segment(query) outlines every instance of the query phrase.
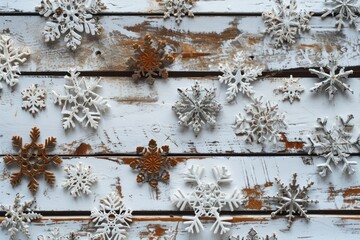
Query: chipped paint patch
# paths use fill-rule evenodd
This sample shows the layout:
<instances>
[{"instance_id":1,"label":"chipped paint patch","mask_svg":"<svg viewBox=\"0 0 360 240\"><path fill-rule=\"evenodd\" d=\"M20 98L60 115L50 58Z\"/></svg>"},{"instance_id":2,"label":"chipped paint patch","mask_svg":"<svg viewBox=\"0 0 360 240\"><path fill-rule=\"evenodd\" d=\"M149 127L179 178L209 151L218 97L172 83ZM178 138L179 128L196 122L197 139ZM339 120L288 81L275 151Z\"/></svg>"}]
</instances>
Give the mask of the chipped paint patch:
<instances>
[{"instance_id":1,"label":"chipped paint patch","mask_svg":"<svg viewBox=\"0 0 360 240\"><path fill-rule=\"evenodd\" d=\"M92 149L91 145L85 143L81 143L76 149L73 154L77 156L82 155L86 155L90 153L88 152L92 150Z\"/></svg>"}]
</instances>

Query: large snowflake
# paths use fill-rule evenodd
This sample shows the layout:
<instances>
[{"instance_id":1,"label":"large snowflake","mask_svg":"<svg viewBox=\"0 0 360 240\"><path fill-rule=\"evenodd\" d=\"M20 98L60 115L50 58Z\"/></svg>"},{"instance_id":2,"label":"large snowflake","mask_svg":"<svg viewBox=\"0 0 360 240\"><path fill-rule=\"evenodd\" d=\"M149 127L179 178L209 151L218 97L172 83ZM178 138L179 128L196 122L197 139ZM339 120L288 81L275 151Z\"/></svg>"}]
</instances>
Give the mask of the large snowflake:
<instances>
[{"instance_id":1,"label":"large snowflake","mask_svg":"<svg viewBox=\"0 0 360 240\"><path fill-rule=\"evenodd\" d=\"M22 196L17 192L13 205L7 205L0 204L0 210L5 212L5 218L2 220L1 225L4 228L8 228L9 240L15 240L18 232L22 232L30 240L30 234L29 227L28 223L34 220L39 219L42 217L40 214L36 213L31 209L36 200L26 201L21 203Z\"/></svg>"},{"instance_id":2,"label":"large snowflake","mask_svg":"<svg viewBox=\"0 0 360 240\"><path fill-rule=\"evenodd\" d=\"M166 10L164 13L164 17L165 19L170 17L172 15L177 18L176 19L177 24L180 24L182 20L182 17L186 15L186 13L189 17L193 17L194 15L192 9L194 0L165 0L165 6Z\"/></svg>"},{"instance_id":3,"label":"large snowflake","mask_svg":"<svg viewBox=\"0 0 360 240\"><path fill-rule=\"evenodd\" d=\"M92 220L95 224L96 232L91 239L95 239L118 240L126 239L126 229L130 227L128 223L132 221L132 213L131 209L127 209L124 204L121 198L114 192L112 192L105 198L100 200L100 209L95 208L91 213Z\"/></svg>"},{"instance_id":4,"label":"large snowflake","mask_svg":"<svg viewBox=\"0 0 360 240\"><path fill-rule=\"evenodd\" d=\"M221 65L219 67L220 71L223 72L223 75L219 76L219 81L229 86L226 93L227 97L227 101L229 102L233 101L238 93L246 94L249 98L254 92L253 88L250 84L257 79L257 77L262 75L262 68L258 66L252 66L253 62L250 58L246 57L242 51L236 54L234 58L234 62L231 67L229 64Z\"/></svg>"},{"instance_id":5,"label":"large snowflake","mask_svg":"<svg viewBox=\"0 0 360 240\"><path fill-rule=\"evenodd\" d=\"M336 17L337 20L335 25L337 26L338 31L342 30L342 29L345 25L345 20L349 21L349 25L354 25L352 26L357 27L357 18L360 13L360 5L356 5L357 0L330 0L330 4L334 5L331 9L327 9L325 10L326 12L320 18L324 18L331 14L331 15Z\"/></svg>"},{"instance_id":6,"label":"large snowflake","mask_svg":"<svg viewBox=\"0 0 360 240\"><path fill-rule=\"evenodd\" d=\"M287 100L292 104L294 100L300 100L300 95L304 90L304 88L298 82L299 79L294 79L292 75L291 75L289 79L286 80L285 84L275 89L275 93L282 93L283 95L283 101Z\"/></svg>"},{"instance_id":7,"label":"large snowflake","mask_svg":"<svg viewBox=\"0 0 360 240\"><path fill-rule=\"evenodd\" d=\"M260 237L256 230L253 228L251 228L245 238L244 237L242 238L239 236L235 236L233 235L229 237L229 240L277 240L277 238L275 234L269 235L271 236L267 235L264 237Z\"/></svg>"},{"instance_id":8,"label":"large snowflake","mask_svg":"<svg viewBox=\"0 0 360 240\"><path fill-rule=\"evenodd\" d=\"M81 43L82 38L80 34L85 31L85 33L93 35L99 35L103 28L98 22L97 18L93 18L93 14L97 14L107 7L99 0L42 0L40 5L37 9L41 15L49 19L44 28L43 34L46 42L50 41L54 41L59 38L60 38L61 34L65 34L64 39L66 43L66 46L73 50L75 50Z\"/></svg>"},{"instance_id":9,"label":"large snowflake","mask_svg":"<svg viewBox=\"0 0 360 240\"><path fill-rule=\"evenodd\" d=\"M247 105L244 109L247 114L251 116L251 118L247 119L240 112L236 117L235 123L233 127L236 131L237 134L246 136L246 142L252 142L256 140L258 143L262 143L267 140L275 142L279 137L279 133L281 129L287 127L285 120L285 113L278 113L278 105L276 104L274 105L269 102L263 103L260 98L256 98L252 104Z\"/></svg>"},{"instance_id":10,"label":"large snowflake","mask_svg":"<svg viewBox=\"0 0 360 240\"><path fill-rule=\"evenodd\" d=\"M59 228L54 228L50 230L50 235L45 235L43 234L38 236L37 239L40 240L79 240L80 238L76 233L72 232L69 233L69 234L62 236L61 237Z\"/></svg>"},{"instance_id":11,"label":"large snowflake","mask_svg":"<svg viewBox=\"0 0 360 240\"><path fill-rule=\"evenodd\" d=\"M5 35L0 34L0 91L2 88L1 80L5 81L11 87L17 84L19 80L18 79L20 72L19 68L19 64L23 63L27 60L26 57L30 54L29 50L23 50L16 48L14 48L13 44L13 40L9 37Z\"/></svg>"},{"instance_id":12,"label":"large snowflake","mask_svg":"<svg viewBox=\"0 0 360 240\"><path fill-rule=\"evenodd\" d=\"M354 126L349 122L354 118L353 115L348 115L346 120L339 116L337 117L338 121L332 128L333 129L328 129L327 124L327 118L322 119L320 118L316 119L319 126L315 128L316 133L313 137L309 137L310 144L305 145L305 148L308 149L308 154L314 153L326 159L326 162L322 164L318 164L319 174L324 177L328 172L332 173L331 162L335 165L341 163L343 164L342 171L345 172L345 170L348 174L352 174L356 171L352 166L358 164L354 161L350 161L347 159L350 155L349 153L352 146L358 145L359 139L353 141L350 132Z\"/></svg>"},{"instance_id":13,"label":"large snowflake","mask_svg":"<svg viewBox=\"0 0 360 240\"><path fill-rule=\"evenodd\" d=\"M194 212L196 216L190 217L183 216L183 219L188 220L184 224L189 226L185 228L190 233L198 232L204 229L199 217L211 217L215 218L215 222L210 229L216 234L220 229L220 234L228 232L230 228L232 217L221 217L220 214L221 210L227 205L232 212L236 208L238 208L242 205L246 204L247 200L241 195L241 191L239 189L235 189L233 193L229 196L223 192L220 186L221 183L226 183L231 182L231 175L226 167L217 166L212 169L216 182L214 183L206 183L201 180L204 172L204 168L197 166L190 166L184 180L189 183L195 183L197 185L192 193L186 194L179 190L175 193L171 199L174 204L182 211L186 208L190 207Z\"/></svg>"},{"instance_id":14,"label":"large snowflake","mask_svg":"<svg viewBox=\"0 0 360 240\"><path fill-rule=\"evenodd\" d=\"M28 88L26 89L21 92L23 101L22 104L22 108L23 108L28 111L34 116L36 114L41 110L46 107L45 102L46 93L45 89L41 88L39 88L37 84L33 84Z\"/></svg>"},{"instance_id":15,"label":"large snowflake","mask_svg":"<svg viewBox=\"0 0 360 240\"><path fill-rule=\"evenodd\" d=\"M97 130L101 116L101 112L106 110L111 106L103 98L95 92L97 88L101 88L101 85L98 85L102 78L91 78L79 77L80 72L78 72L74 69L69 70L70 76L65 76L65 79L71 84L67 85L64 85L65 91L65 95L60 95L53 91L55 97L54 102L56 104L63 105L62 111L63 117L63 128L66 129L76 126L74 120L76 120L81 124L86 118L85 128L89 125L93 128Z\"/></svg>"},{"instance_id":16,"label":"large snowflake","mask_svg":"<svg viewBox=\"0 0 360 240\"><path fill-rule=\"evenodd\" d=\"M262 14L266 28L266 33L269 33L271 37L275 39L275 47L279 47L286 43L291 45L295 43L295 38L299 35L301 31L307 31L310 29L309 24L312 14L305 11L297 12L297 5L295 0L290 0L290 4L284 4L282 0L276 0L276 8L273 8L271 12L266 12Z\"/></svg>"},{"instance_id":17,"label":"large snowflake","mask_svg":"<svg viewBox=\"0 0 360 240\"><path fill-rule=\"evenodd\" d=\"M188 127L188 126L192 127L196 136L200 132L202 125L206 123L213 127L216 123L216 117L222 106L214 99L216 95L216 89L213 88L209 90L205 88L204 91L197 80L191 89L186 88L185 90L178 88L178 92L180 96L181 100L177 101L172 107L173 111L178 115L179 120L178 124Z\"/></svg>"}]
</instances>

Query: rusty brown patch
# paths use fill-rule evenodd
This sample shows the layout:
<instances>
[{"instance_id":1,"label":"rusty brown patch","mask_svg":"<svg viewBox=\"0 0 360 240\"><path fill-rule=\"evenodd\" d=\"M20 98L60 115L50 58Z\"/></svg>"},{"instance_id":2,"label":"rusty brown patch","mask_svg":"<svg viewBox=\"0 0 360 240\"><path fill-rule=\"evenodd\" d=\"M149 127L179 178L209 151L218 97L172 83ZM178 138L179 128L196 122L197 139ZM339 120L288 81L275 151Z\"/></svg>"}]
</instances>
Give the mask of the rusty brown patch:
<instances>
[{"instance_id":1,"label":"rusty brown patch","mask_svg":"<svg viewBox=\"0 0 360 240\"><path fill-rule=\"evenodd\" d=\"M91 145L85 143L81 143L76 149L73 154L78 156L79 155L87 155L89 150L90 152L92 149Z\"/></svg>"},{"instance_id":2,"label":"rusty brown patch","mask_svg":"<svg viewBox=\"0 0 360 240\"><path fill-rule=\"evenodd\" d=\"M197 58L199 57L211 55L211 53L209 53L197 52L196 48L192 47L188 44L184 44L186 43L182 44L181 53L176 53L175 52L174 57L178 57L176 56L181 55L182 59L191 58Z\"/></svg>"},{"instance_id":3,"label":"rusty brown patch","mask_svg":"<svg viewBox=\"0 0 360 240\"><path fill-rule=\"evenodd\" d=\"M201 157L195 156L197 157L168 157L172 159L171 160L176 162L177 163L185 162L186 161L192 159L192 160L197 159L203 159L207 157ZM138 157L121 157L120 159L122 160L123 164L129 165L133 163L134 161L138 161L142 159Z\"/></svg>"},{"instance_id":4,"label":"rusty brown patch","mask_svg":"<svg viewBox=\"0 0 360 240\"><path fill-rule=\"evenodd\" d=\"M264 194L264 190L266 187L270 187L274 184L271 182L266 182L265 184L261 185L256 185L252 188L248 188L242 189L243 192L246 197L247 195L248 200L247 204L245 207L245 209L250 209L259 210L263 208L263 204L262 197Z\"/></svg>"},{"instance_id":5,"label":"rusty brown patch","mask_svg":"<svg viewBox=\"0 0 360 240\"><path fill-rule=\"evenodd\" d=\"M321 47L317 44L302 44L298 45L299 50L300 49L304 49L309 48L315 49L315 50L320 52L321 51Z\"/></svg>"},{"instance_id":6,"label":"rusty brown patch","mask_svg":"<svg viewBox=\"0 0 360 240\"><path fill-rule=\"evenodd\" d=\"M146 232L140 232L140 236L141 238L145 238L151 240L159 239L161 237L165 234L166 231L167 230L158 224L149 224L146 226L147 230Z\"/></svg>"},{"instance_id":7,"label":"rusty brown patch","mask_svg":"<svg viewBox=\"0 0 360 240\"><path fill-rule=\"evenodd\" d=\"M333 46L332 46L329 44L325 44L325 48L326 52L331 53L329 52L333 52Z\"/></svg>"},{"instance_id":8,"label":"rusty brown patch","mask_svg":"<svg viewBox=\"0 0 360 240\"><path fill-rule=\"evenodd\" d=\"M116 190L118 194L121 198L123 198L122 191L121 182L120 181L120 177L117 177L116 188Z\"/></svg>"},{"instance_id":9,"label":"rusty brown patch","mask_svg":"<svg viewBox=\"0 0 360 240\"><path fill-rule=\"evenodd\" d=\"M288 140L284 132L280 132L281 136L280 141L284 143L285 147L285 151L288 151L290 149L303 149L305 142L299 141L288 141Z\"/></svg>"},{"instance_id":10,"label":"rusty brown patch","mask_svg":"<svg viewBox=\"0 0 360 240\"><path fill-rule=\"evenodd\" d=\"M359 205L360 201L360 186L353 186L349 188L341 189L336 190L334 186L332 185L331 184L328 188L328 195L327 200L330 201L334 201L336 196L341 195L342 195L344 204L345 203L350 205L347 206L358 205Z\"/></svg>"},{"instance_id":11,"label":"rusty brown patch","mask_svg":"<svg viewBox=\"0 0 360 240\"><path fill-rule=\"evenodd\" d=\"M254 37L248 37L248 43L249 45L253 45L257 44L258 39Z\"/></svg>"}]
</instances>

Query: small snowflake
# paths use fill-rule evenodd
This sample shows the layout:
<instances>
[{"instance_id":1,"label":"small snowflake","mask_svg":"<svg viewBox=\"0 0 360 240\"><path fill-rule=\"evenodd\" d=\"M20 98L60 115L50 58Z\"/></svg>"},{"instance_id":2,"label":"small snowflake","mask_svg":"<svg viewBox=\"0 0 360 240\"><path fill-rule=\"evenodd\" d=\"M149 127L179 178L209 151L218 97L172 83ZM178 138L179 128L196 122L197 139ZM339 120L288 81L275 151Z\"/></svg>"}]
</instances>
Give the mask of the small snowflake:
<instances>
[{"instance_id":1,"label":"small snowflake","mask_svg":"<svg viewBox=\"0 0 360 240\"><path fill-rule=\"evenodd\" d=\"M234 62L233 67L228 64L222 65L221 64L219 68L223 75L218 77L220 82L229 85L226 93L227 97L227 101L229 102L233 101L238 93L246 94L249 97L254 94L253 88L250 84L257 79L257 77L262 75L262 68L258 66L249 66L249 63L254 63L251 59L245 56L243 52L238 52L234 58Z\"/></svg>"},{"instance_id":2,"label":"small snowflake","mask_svg":"<svg viewBox=\"0 0 360 240\"><path fill-rule=\"evenodd\" d=\"M335 25L337 26L337 30L340 32L345 25L345 21L347 20L349 21L349 25L354 25L352 26L357 27L358 25L356 21L358 16L356 16L360 14L360 5L356 5L357 0L330 0L330 4L334 5L331 9L327 9L324 11L326 11L322 16L321 14L321 18L324 18L331 14L331 15L336 17L337 20ZM327 2L326 0L324 1Z\"/></svg>"},{"instance_id":3,"label":"small snowflake","mask_svg":"<svg viewBox=\"0 0 360 240\"><path fill-rule=\"evenodd\" d=\"M12 206L10 205L6 206L0 203L0 210L5 212L5 218L2 220L1 225L4 228L8 228L9 240L15 240L16 236L19 231L23 233L29 240L30 238L30 234L29 227L28 223L34 220L39 219L42 217L40 214L33 212L32 207L34 203L35 205L35 200L27 201L20 203L22 198L19 193L17 193L14 202Z\"/></svg>"},{"instance_id":4,"label":"small snowflake","mask_svg":"<svg viewBox=\"0 0 360 240\"><path fill-rule=\"evenodd\" d=\"M71 83L68 85L64 85L66 95L58 95L54 90L53 92L55 97L54 102L56 104L63 105L62 111L63 117L63 128L66 129L70 128L75 127L74 119L81 123L86 119L85 128L90 124L91 128L97 129L101 117L101 113L107 110L110 106L104 98L99 95L95 92L97 88L101 88L101 85L98 85L102 78L92 78L88 79L84 77L79 77L80 73L73 69L69 70L70 76L65 76L65 79Z\"/></svg>"},{"instance_id":5,"label":"small snowflake","mask_svg":"<svg viewBox=\"0 0 360 240\"><path fill-rule=\"evenodd\" d=\"M279 137L279 133L280 129L288 127L285 121L285 113L278 113L278 105L272 105L269 101L264 105L260 98L256 98L254 102L244 108L245 112L251 116L251 119L246 119L240 112L236 117L235 123L233 126L234 129L241 129L235 133L246 136L246 142L252 142L256 140L258 143L262 143L267 140L275 142Z\"/></svg>"},{"instance_id":6,"label":"small snowflake","mask_svg":"<svg viewBox=\"0 0 360 240\"><path fill-rule=\"evenodd\" d=\"M189 194L186 194L179 190L175 193L171 199L174 204L182 211L189 206L194 211L195 215L194 217L183 217L183 219L188 220L184 224L189 226L185 228L190 233L198 232L204 229L199 217L211 217L215 218L215 222L210 229L216 234L220 229L220 234L228 232L230 228L232 217L221 217L220 214L221 211L227 204L232 212L234 209L246 204L247 200L242 197L240 189L235 189L233 193L229 196L223 192L220 186L221 183L226 183L231 182L231 175L226 167L222 166L222 167L219 166L212 168L216 183L206 183L201 180L204 172L204 168L197 166L191 166L188 170L188 172L184 178L186 182L197 184L193 192Z\"/></svg>"},{"instance_id":7,"label":"small snowflake","mask_svg":"<svg viewBox=\"0 0 360 240\"><path fill-rule=\"evenodd\" d=\"M26 56L30 55L29 50L14 49L13 45L13 41L10 37L0 34L0 91L2 88L1 80L5 81L8 85L12 87L18 83L18 79L20 72L19 68L19 64L23 63L27 60Z\"/></svg>"},{"instance_id":8,"label":"small snowflake","mask_svg":"<svg viewBox=\"0 0 360 240\"><path fill-rule=\"evenodd\" d=\"M164 19L168 18L172 15L177 18L176 19L177 24L180 24L182 20L182 17L186 15L186 13L189 17L193 17L194 15L192 9L194 0L165 0L165 4L166 10L164 13Z\"/></svg>"},{"instance_id":9,"label":"small snowflake","mask_svg":"<svg viewBox=\"0 0 360 240\"><path fill-rule=\"evenodd\" d=\"M81 44L82 37L79 33L85 32L85 33L93 35L99 35L103 28L98 22L97 18L93 18L93 14L99 13L107 7L99 0L91 0L87 1L83 0L42 0L40 5L37 9L41 15L49 19L44 28L43 34L46 42L50 41L54 41L59 38L62 34L66 34L64 38L67 47L74 50Z\"/></svg>"},{"instance_id":10,"label":"small snowflake","mask_svg":"<svg viewBox=\"0 0 360 240\"><path fill-rule=\"evenodd\" d=\"M283 95L283 101L287 100L292 104L294 100L299 100L300 102L300 95L304 90L304 88L298 82L299 79L294 79L292 75L291 75L289 79L286 80L285 85L281 86L279 86L276 90L275 88L275 93L282 93Z\"/></svg>"},{"instance_id":11,"label":"small snowflake","mask_svg":"<svg viewBox=\"0 0 360 240\"><path fill-rule=\"evenodd\" d=\"M182 100L177 101L172 107L173 111L178 115L180 125L188 127L188 126L192 127L195 134L197 136L201 129L202 125L206 123L213 127L216 123L216 117L222 106L214 99L216 95L216 89L213 88L209 90L205 89L203 91L197 80L191 89L191 90L187 88L184 90L178 88L178 92Z\"/></svg>"},{"instance_id":12,"label":"small snowflake","mask_svg":"<svg viewBox=\"0 0 360 240\"><path fill-rule=\"evenodd\" d=\"M275 39L275 47L281 47L285 42L291 45L295 43L295 39L300 33L300 31L306 31L310 30L309 24L312 14L305 11L297 12L297 5L295 0L290 0L290 4L284 4L282 0L276 0L276 8L273 8L271 12L266 12L262 14L266 28L266 33L269 33L271 37Z\"/></svg>"},{"instance_id":13,"label":"small snowflake","mask_svg":"<svg viewBox=\"0 0 360 240\"><path fill-rule=\"evenodd\" d=\"M275 234L273 234L270 236L266 235L265 237L260 237L257 232L254 228L251 228L246 237L244 238L239 237L241 236L233 236L229 237L229 240L277 240L277 238Z\"/></svg>"},{"instance_id":14,"label":"small snowflake","mask_svg":"<svg viewBox=\"0 0 360 240\"><path fill-rule=\"evenodd\" d=\"M72 165L67 166L64 170L66 172L67 178L63 183L62 185L64 188L68 188L70 190L70 194L75 197L80 196L82 193L87 195L91 193L90 187L97 181L97 177L92 173L92 170L90 166L84 166L81 162L76 166L70 166Z\"/></svg>"},{"instance_id":15,"label":"small snowflake","mask_svg":"<svg viewBox=\"0 0 360 240\"><path fill-rule=\"evenodd\" d=\"M77 237L77 234L73 232L70 232L69 234L62 236L60 236L60 232L59 228L52 228L50 232L51 235L47 235L47 236L42 234L37 237L38 240L76 240L80 239L78 235Z\"/></svg>"},{"instance_id":16,"label":"small snowflake","mask_svg":"<svg viewBox=\"0 0 360 240\"><path fill-rule=\"evenodd\" d=\"M25 110L29 111L33 116L39 112L41 110L46 107L45 102L46 93L45 89L40 88L39 89L37 84L33 84L28 88L26 89L21 92L23 101L22 106Z\"/></svg>"},{"instance_id":17,"label":"small snowflake","mask_svg":"<svg viewBox=\"0 0 360 240\"><path fill-rule=\"evenodd\" d=\"M112 192L105 198L100 200L100 209L95 208L91 213L92 220L95 224L96 232L91 239L95 239L118 240L126 239L126 229L130 228L129 224L132 220L132 213L131 209L127 209L124 204L121 198L114 192Z\"/></svg>"},{"instance_id":18,"label":"small snowflake","mask_svg":"<svg viewBox=\"0 0 360 240\"><path fill-rule=\"evenodd\" d=\"M171 227L169 228L165 231L164 240L176 240L177 230L178 229L174 229Z\"/></svg>"}]
</instances>

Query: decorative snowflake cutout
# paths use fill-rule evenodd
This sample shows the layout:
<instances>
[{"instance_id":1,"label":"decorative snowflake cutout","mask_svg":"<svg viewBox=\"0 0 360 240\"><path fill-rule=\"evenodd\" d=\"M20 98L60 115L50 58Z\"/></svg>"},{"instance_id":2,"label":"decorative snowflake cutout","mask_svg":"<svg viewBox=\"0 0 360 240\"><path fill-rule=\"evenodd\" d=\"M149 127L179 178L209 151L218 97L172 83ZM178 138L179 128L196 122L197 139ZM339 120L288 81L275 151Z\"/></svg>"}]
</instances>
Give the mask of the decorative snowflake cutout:
<instances>
[{"instance_id":1,"label":"decorative snowflake cutout","mask_svg":"<svg viewBox=\"0 0 360 240\"><path fill-rule=\"evenodd\" d=\"M112 192L105 198L100 200L100 209L95 208L91 213L92 221L94 222L97 229L95 234L93 235L92 239L94 239L119 240L126 239L126 228L130 228L129 224L132 220L132 213L131 209L127 209L124 204L121 198L114 192Z\"/></svg>"},{"instance_id":2,"label":"decorative snowflake cutout","mask_svg":"<svg viewBox=\"0 0 360 240\"><path fill-rule=\"evenodd\" d=\"M152 35L146 34L142 46L138 44L134 44L135 54L134 58L129 59L128 63L131 69L134 70L134 74L132 76L133 79L137 80L142 77L146 77L146 81L150 84L154 84L156 75L165 79L168 77L168 71L164 68L168 66L174 61L174 57L169 54L165 52L166 41L161 41L153 40Z\"/></svg>"},{"instance_id":3,"label":"decorative snowflake cutout","mask_svg":"<svg viewBox=\"0 0 360 240\"><path fill-rule=\"evenodd\" d=\"M185 181L189 183L195 183L197 185L192 193L186 194L179 190L174 194L171 200L176 206L178 208L182 211L189 206L194 211L195 215L194 217L188 217L184 216L183 219L188 220L184 224L189 226L185 228L189 232L194 233L204 229L199 217L211 217L215 218L215 222L210 229L216 234L220 229L220 234L226 233L230 228L232 217L221 217L220 214L221 211L227 204L232 212L234 208L238 208L242 205L246 204L247 200L242 197L240 189L235 189L232 195L229 196L221 190L220 184L231 182L231 175L226 167L222 166L222 167L219 166L212 168L216 183L206 183L201 181L204 172L204 168L197 166L191 166L188 170L188 172L185 177Z\"/></svg>"},{"instance_id":4,"label":"decorative snowflake cutout","mask_svg":"<svg viewBox=\"0 0 360 240\"><path fill-rule=\"evenodd\" d=\"M8 85L12 87L18 83L18 79L20 72L19 68L19 64L23 63L27 60L26 56L30 55L29 50L25 49L26 50L16 49L13 46L13 41L10 37L0 34L0 91L2 88L1 80L5 81Z\"/></svg>"},{"instance_id":5,"label":"decorative snowflake cutout","mask_svg":"<svg viewBox=\"0 0 360 240\"><path fill-rule=\"evenodd\" d=\"M233 236L229 237L229 240L277 240L277 238L275 234L273 234L270 236L266 235L265 237L260 237L257 232L254 228L251 228L246 237L240 238L240 236Z\"/></svg>"},{"instance_id":6,"label":"decorative snowflake cutout","mask_svg":"<svg viewBox=\"0 0 360 240\"><path fill-rule=\"evenodd\" d=\"M60 106L63 105L62 111L63 117L63 128L66 129L70 128L75 127L74 119L81 123L86 119L85 128L89 125L93 128L97 130L101 116L101 112L107 110L110 106L104 98L99 95L95 92L97 88L101 88L101 85L98 85L102 78L91 78L79 77L80 73L74 69L69 70L70 76L65 76L65 79L71 83L64 86L65 90L65 95L60 95L53 91L54 97L55 95L54 104L58 103Z\"/></svg>"},{"instance_id":7,"label":"decorative snowflake cutout","mask_svg":"<svg viewBox=\"0 0 360 240\"><path fill-rule=\"evenodd\" d=\"M266 33L270 34L271 37L275 39L275 47L279 47L286 43L290 45L295 44L295 38L299 35L301 31L306 31L310 30L309 24L312 14L305 11L297 12L297 5L295 0L290 0L290 4L284 4L282 0L276 0L276 8L273 8L271 12L266 12L262 14L266 28Z\"/></svg>"},{"instance_id":8,"label":"decorative snowflake cutout","mask_svg":"<svg viewBox=\"0 0 360 240\"><path fill-rule=\"evenodd\" d=\"M283 95L283 101L287 100L292 104L294 100L299 100L300 102L300 95L304 90L304 89L301 84L297 83L299 79L294 79L292 75L290 75L290 78L286 80L285 85L281 86L278 87L275 91L276 94L282 93Z\"/></svg>"},{"instance_id":9,"label":"decorative snowflake cutout","mask_svg":"<svg viewBox=\"0 0 360 240\"><path fill-rule=\"evenodd\" d=\"M195 134L197 136L201 129L202 125L206 123L213 127L216 123L216 117L222 106L214 99L216 95L216 88L206 89L206 87L203 91L197 80L191 89L191 90L187 88L184 90L178 88L178 92L180 96L181 100L177 101L172 107L173 111L178 115L180 125L188 127L188 126L192 127ZM201 93L205 92L205 94Z\"/></svg>"},{"instance_id":10,"label":"decorative snowflake cutout","mask_svg":"<svg viewBox=\"0 0 360 240\"><path fill-rule=\"evenodd\" d=\"M59 228L52 228L50 232L51 235L46 235L48 236L42 235L38 236L37 239L40 240L76 240L80 239L78 235L77 237L77 234L73 232L71 232L68 234L64 236L60 236L60 232Z\"/></svg>"},{"instance_id":11,"label":"decorative snowflake cutout","mask_svg":"<svg viewBox=\"0 0 360 240\"><path fill-rule=\"evenodd\" d=\"M319 173L322 177L326 176L328 172L332 173L331 163L338 165L339 163L343 163L342 171L345 172L345 170L348 174L352 174L356 171L352 166L358 164L354 161L350 161L346 159L350 156L349 152L351 147L359 144L360 137L355 141L353 141L350 132L354 126L349 122L354 118L353 115L348 115L346 120L339 116L337 118L337 124L332 127L332 129L327 129L327 118L322 119L320 118L316 119L319 126L315 128L316 134L311 138L309 137L310 144L306 144L305 148L308 149L308 154L314 153L326 159L326 162L322 164L318 164Z\"/></svg>"},{"instance_id":12,"label":"decorative snowflake cutout","mask_svg":"<svg viewBox=\"0 0 360 240\"><path fill-rule=\"evenodd\" d=\"M288 219L288 223L287 227L290 228L295 217L294 214L298 213L299 215L305 217L308 221L311 218L306 214L307 210L304 208L309 204L316 204L319 202L316 200L309 200L308 194L309 188L315 183L311 182L307 184L307 185L303 187L299 187L299 184L297 184L297 175L298 174L294 173L291 181L288 187L277 178L275 179L281 190L276 194L278 195L273 197L278 203L277 210L271 213L272 218L279 213L285 212L289 214L285 215Z\"/></svg>"},{"instance_id":13,"label":"decorative snowflake cutout","mask_svg":"<svg viewBox=\"0 0 360 240\"><path fill-rule=\"evenodd\" d=\"M66 173L67 179L63 182L62 186L69 189L70 190L70 194L75 197L80 196L82 193L87 195L91 193L90 187L97 181L97 178L92 172L91 166L85 166L80 162L77 166L73 166L71 165L67 166L64 170Z\"/></svg>"},{"instance_id":14,"label":"decorative snowflake cutout","mask_svg":"<svg viewBox=\"0 0 360 240\"><path fill-rule=\"evenodd\" d=\"M81 43L82 38L80 34L85 31L85 33L93 35L99 35L103 28L98 22L97 18L93 18L93 14L98 14L107 7L99 0L87 0L89 1L81 0L42 0L40 6L36 9L40 14L49 19L44 28L43 34L46 42L50 41L54 41L59 38L62 34L66 34L64 38L66 44L71 50L75 50Z\"/></svg>"},{"instance_id":15,"label":"decorative snowflake cutout","mask_svg":"<svg viewBox=\"0 0 360 240\"><path fill-rule=\"evenodd\" d=\"M251 115L250 119L244 118L240 112L236 117L235 123L233 126L234 129L240 129L235 133L237 134L246 136L246 142L250 143L256 140L258 143L262 143L266 141L266 140L275 142L279 137L279 133L281 129L287 127L285 120L285 114L278 112L278 104L272 105L269 101L264 105L260 98L256 98L254 102L244 108L245 112L249 115Z\"/></svg>"},{"instance_id":16,"label":"decorative snowflake cutout","mask_svg":"<svg viewBox=\"0 0 360 240\"><path fill-rule=\"evenodd\" d=\"M2 220L1 225L4 228L8 228L9 240L16 240L16 236L19 231L23 233L29 240L30 238L30 233L28 223L34 220L39 219L42 217L40 214L33 212L32 207L36 200L26 201L22 203L20 202L23 197L17 192L14 202L12 206L10 205L6 206L0 203L0 210L5 212L5 218Z\"/></svg>"},{"instance_id":17,"label":"decorative snowflake cutout","mask_svg":"<svg viewBox=\"0 0 360 240\"><path fill-rule=\"evenodd\" d=\"M33 116L39 112L41 110L46 107L45 102L46 93L45 89L39 88L37 84L33 84L28 88L26 89L21 92L23 101L22 106L25 110L29 111Z\"/></svg>"},{"instance_id":18,"label":"decorative snowflake cutout","mask_svg":"<svg viewBox=\"0 0 360 240\"><path fill-rule=\"evenodd\" d=\"M337 30L340 32L345 25L345 21L347 20L349 21L349 25L353 25L355 28L358 25L356 21L358 16L356 16L360 14L360 5L356 5L357 0L330 0L330 4L334 6L330 9L329 9L324 10L326 11L320 18L324 18L331 14L332 16L336 15L335 16L337 20L335 25L337 26ZM327 1L325 0L325 2L329 2Z\"/></svg>"},{"instance_id":19,"label":"decorative snowflake cutout","mask_svg":"<svg viewBox=\"0 0 360 240\"><path fill-rule=\"evenodd\" d=\"M177 18L176 19L177 24L180 24L182 20L182 17L186 15L186 13L189 17L193 17L194 15L192 9L194 0L165 0L165 4L166 10L164 13L164 19L168 18L172 15Z\"/></svg>"},{"instance_id":20,"label":"decorative snowflake cutout","mask_svg":"<svg viewBox=\"0 0 360 240\"><path fill-rule=\"evenodd\" d=\"M221 65L219 67L220 71L223 72L223 75L218 77L220 82L229 85L226 93L227 97L227 101L229 102L233 101L238 93L246 94L249 97L254 94L253 88L250 84L257 79L257 77L262 75L262 68L258 66L249 66L249 63L253 64L253 60L245 56L242 51L236 54L234 58L234 63L232 68L229 64Z\"/></svg>"},{"instance_id":21,"label":"decorative snowflake cutout","mask_svg":"<svg viewBox=\"0 0 360 240\"><path fill-rule=\"evenodd\" d=\"M337 92L339 89L344 92L347 90L353 93L353 91L350 87L350 86L341 81L347 79L349 75L353 73L353 71L351 70L345 72L343 67L337 74L336 71L338 68L337 62L334 56L330 55L329 61L326 67L329 71L327 74L321 66L320 71L313 69L309 69L310 73L315 74L322 80L320 83L316 83L314 87L309 90L313 92L318 92L324 89L325 87L325 91L328 92L330 101L333 100L334 96Z\"/></svg>"},{"instance_id":22,"label":"decorative snowflake cutout","mask_svg":"<svg viewBox=\"0 0 360 240\"><path fill-rule=\"evenodd\" d=\"M52 156L47 156L47 150L55 147L56 143L56 138L52 137L48 137L45 141L45 144L40 144L36 143L40 136L40 131L37 127L33 127L30 132L31 143L23 145L22 141L22 137L18 136L13 136L12 141L13 146L20 149L18 156L8 155L4 157L4 161L6 165L15 164L21 169L19 171L15 172L11 175L10 181L13 186L20 184L22 175L29 177L29 182L28 187L33 194L37 191L39 184L36 178L40 175L44 175L45 180L48 184L53 185L55 181L55 176L52 172L48 170L50 164L58 165L62 163L62 159L58 155Z\"/></svg>"}]
</instances>

